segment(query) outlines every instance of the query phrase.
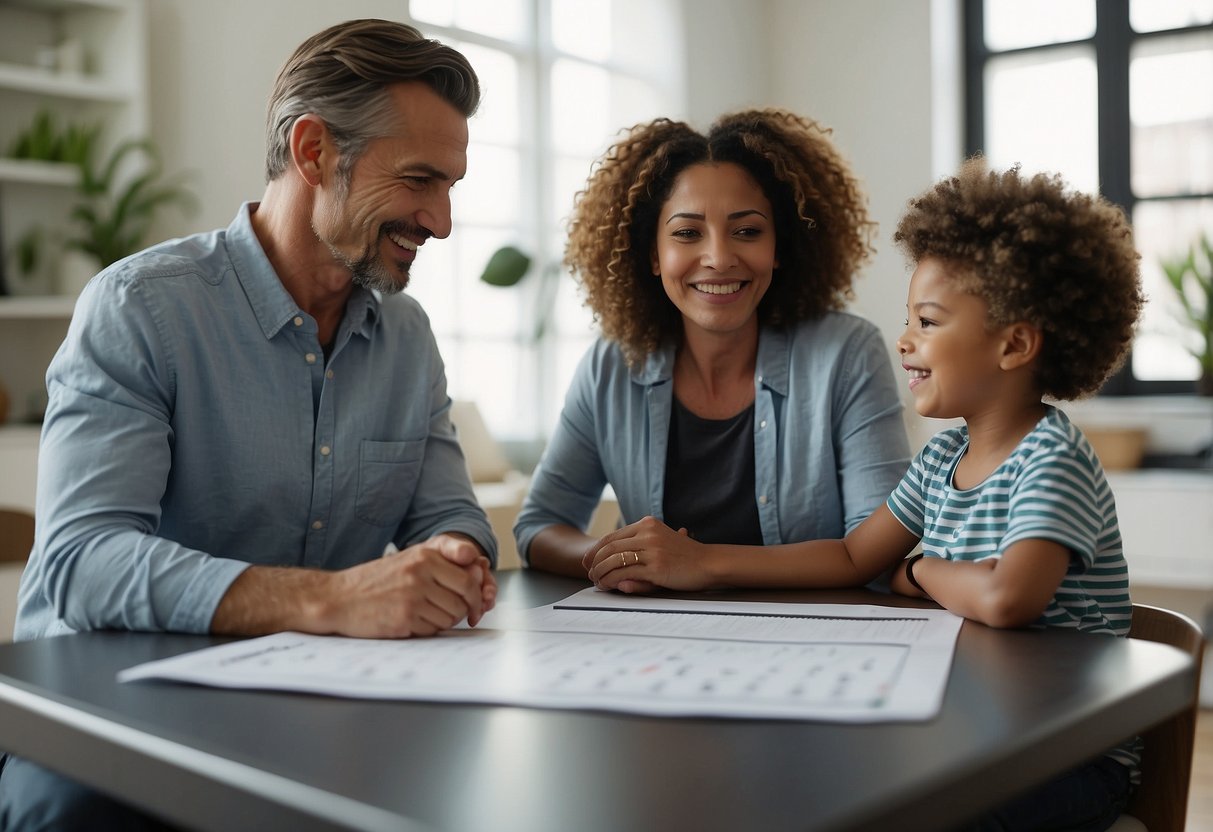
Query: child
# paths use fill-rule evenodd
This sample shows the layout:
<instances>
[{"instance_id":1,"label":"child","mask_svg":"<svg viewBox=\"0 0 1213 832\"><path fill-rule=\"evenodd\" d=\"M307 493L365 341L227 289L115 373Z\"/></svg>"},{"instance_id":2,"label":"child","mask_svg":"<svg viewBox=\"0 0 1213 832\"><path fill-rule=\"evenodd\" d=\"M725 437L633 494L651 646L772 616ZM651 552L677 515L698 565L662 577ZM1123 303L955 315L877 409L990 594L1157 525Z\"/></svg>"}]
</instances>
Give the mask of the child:
<instances>
[{"instance_id":1,"label":"child","mask_svg":"<svg viewBox=\"0 0 1213 832\"><path fill-rule=\"evenodd\" d=\"M929 597L951 611L994 627L1055 626L1125 636L1130 624L1131 604L1113 497L1091 446L1064 413L1042 399L1069 400L1094 392L1125 358L1143 302L1131 232L1121 210L1099 198L1066 190L1058 177L991 172L977 158L912 202L894 237L916 265L908 293L906 330L897 343L917 412L922 416L964 419L965 425L941 432L926 444L888 501L844 538L763 548L751 568L766 576L747 585L847 586L864 584L897 563L891 587L901 594ZM1139 760L1136 742L1129 742L995 813L991 829L1106 829L1123 809ZM667 586L660 557L644 548L644 539L605 536L595 548L590 578L606 589L628 581ZM716 570L712 547L706 547L700 582L675 589L739 584L734 577ZM921 541L922 553L905 558Z\"/></svg>"},{"instance_id":2,"label":"child","mask_svg":"<svg viewBox=\"0 0 1213 832\"><path fill-rule=\"evenodd\" d=\"M912 202L893 237L917 264L909 289L907 330L897 342L918 414L928 417L963 417L965 426L941 432L927 444L887 503L885 519L871 522L876 528L893 516L905 530L871 544L883 549L905 531L922 540L923 551L906 559L893 578L895 592L928 596L955 613L996 626L1055 626L1126 636L1131 622L1131 602L1114 501L1098 459L1080 431L1041 397L1067 401L1094 392L1125 358L1143 302L1131 232L1120 210L1098 198L1066 191L1057 177L987 172L979 160L970 160L959 173ZM979 822L978 829L1107 829L1124 808L1140 757L1135 740L1006 805Z\"/></svg>"}]
</instances>

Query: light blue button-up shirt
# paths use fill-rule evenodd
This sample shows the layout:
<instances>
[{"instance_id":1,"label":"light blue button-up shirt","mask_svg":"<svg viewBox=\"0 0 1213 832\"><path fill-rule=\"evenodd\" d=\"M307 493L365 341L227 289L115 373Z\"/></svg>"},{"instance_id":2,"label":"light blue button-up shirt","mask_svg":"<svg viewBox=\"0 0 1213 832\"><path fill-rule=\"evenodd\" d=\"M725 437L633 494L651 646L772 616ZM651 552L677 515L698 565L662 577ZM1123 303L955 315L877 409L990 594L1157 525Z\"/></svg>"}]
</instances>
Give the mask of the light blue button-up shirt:
<instances>
[{"instance_id":1,"label":"light blue button-up shirt","mask_svg":"<svg viewBox=\"0 0 1213 832\"><path fill-rule=\"evenodd\" d=\"M444 370L426 315L412 298L384 298L355 287L327 359L318 338L318 325L286 292L254 234L247 203L227 229L170 241L105 269L82 293L65 340L47 371L48 407L41 438L36 509L37 541L21 583L16 638L23 639L97 628L206 632L219 601L233 580L251 564L339 569L378 557L389 542L402 548L442 532L465 532L495 559L497 542L475 499L451 422Z\"/></svg>"},{"instance_id":2,"label":"light blue button-up shirt","mask_svg":"<svg viewBox=\"0 0 1213 832\"><path fill-rule=\"evenodd\" d=\"M789 330L762 329L756 362L754 416L755 494L764 545L841 537L885 501L909 466L909 448L889 355L875 325L847 313L832 313ZM618 346L600 339L583 357L568 391L560 421L533 476L531 487L514 529L519 551L526 558L531 542L541 530L556 523L586 529L607 482L613 487L624 524L650 515L662 519L675 352L672 347L650 355L643 366L630 370Z\"/></svg>"}]
</instances>

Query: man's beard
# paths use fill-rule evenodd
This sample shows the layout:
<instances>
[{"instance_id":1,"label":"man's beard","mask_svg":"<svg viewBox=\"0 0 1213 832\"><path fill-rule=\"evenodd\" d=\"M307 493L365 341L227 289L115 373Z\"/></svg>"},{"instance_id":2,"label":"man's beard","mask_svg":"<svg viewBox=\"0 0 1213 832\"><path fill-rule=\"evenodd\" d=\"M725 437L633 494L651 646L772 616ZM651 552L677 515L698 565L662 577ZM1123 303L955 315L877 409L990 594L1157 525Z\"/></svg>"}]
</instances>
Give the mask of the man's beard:
<instances>
[{"instance_id":1,"label":"man's beard","mask_svg":"<svg viewBox=\"0 0 1213 832\"><path fill-rule=\"evenodd\" d=\"M390 269L379 254L379 246L389 232L401 233L405 230L396 223L381 228L376 244L363 252L362 256L355 260L347 256L331 244L326 243L334 259L350 270L353 283L368 290L375 291L384 296L398 293L408 287L410 263L397 261L397 270Z\"/></svg>"}]
</instances>

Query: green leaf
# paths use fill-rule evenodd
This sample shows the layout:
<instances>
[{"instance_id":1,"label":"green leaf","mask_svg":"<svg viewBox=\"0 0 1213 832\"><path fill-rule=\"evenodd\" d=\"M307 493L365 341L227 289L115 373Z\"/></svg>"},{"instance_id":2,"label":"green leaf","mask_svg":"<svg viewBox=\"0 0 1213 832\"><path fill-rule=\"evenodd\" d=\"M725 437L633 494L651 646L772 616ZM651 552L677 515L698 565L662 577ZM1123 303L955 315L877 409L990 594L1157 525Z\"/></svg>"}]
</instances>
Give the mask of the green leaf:
<instances>
[{"instance_id":1,"label":"green leaf","mask_svg":"<svg viewBox=\"0 0 1213 832\"><path fill-rule=\"evenodd\" d=\"M102 268L139 250L158 210L165 205L176 203L186 210L196 207L194 197L180 178L161 181L162 169L154 144L148 139L128 139L116 145L98 171L90 160L81 165L82 175L79 188L83 199L71 213L81 232L69 242L72 246L94 254Z\"/></svg>"},{"instance_id":2,"label":"green leaf","mask_svg":"<svg viewBox=\"0 0 1213 832\"><path fill-rule=\"evenodd\" d=\"M494 252L481 275L481 280L490 285L500 287L510 287L515 285L524 278L531 266L531 258L516 247L510 246L505 246Z\"/></svg>"}]
</instances>

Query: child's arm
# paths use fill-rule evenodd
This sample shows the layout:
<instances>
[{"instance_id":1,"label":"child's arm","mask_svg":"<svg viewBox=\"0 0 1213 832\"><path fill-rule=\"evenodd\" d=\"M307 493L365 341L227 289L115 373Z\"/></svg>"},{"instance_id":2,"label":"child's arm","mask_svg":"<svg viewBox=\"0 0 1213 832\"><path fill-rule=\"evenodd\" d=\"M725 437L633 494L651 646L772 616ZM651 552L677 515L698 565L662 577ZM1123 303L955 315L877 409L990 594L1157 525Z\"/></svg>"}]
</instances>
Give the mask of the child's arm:
<instances>
[{"instance_id":1,"label":"child's arm","mask_svg":"<svg viewBox=\"0 0 1213 832\"><path fill-rule=\"evenodd\" d=\"M950 561L941 558L923 557L913 564L913 575L927 595L953 613L996 627L1023 627L1038 619L1053 597L1066 573L1070 556L1069 550L1059 543L1044 539L1023 539L1013 544L999 557L973 562ZM910 585L903 566L897 570L891 588L903 594L919 596L924 595Z\"/></svg>"},{"instance_id":2,"label":"child's arm","mask_svg":"<svg viewBox=\"0 0 1213 832\"><path fill-rule=\"evenodd\" d=\"M919 541L882 505L843 539L811 541L774 546L748 546L699 543L649 517L604 536L587 553L583 562L591 578L600 588L634 591L633 581L647 582L643 586L685 590L697 590L726 587L776 588L785 587L848 587L865 585L909 552Z\"/></svg>"}]
</instances>

